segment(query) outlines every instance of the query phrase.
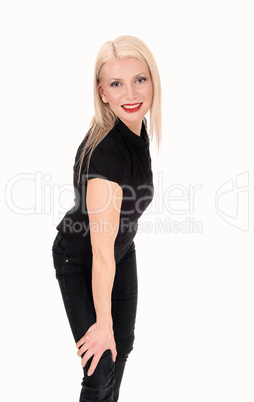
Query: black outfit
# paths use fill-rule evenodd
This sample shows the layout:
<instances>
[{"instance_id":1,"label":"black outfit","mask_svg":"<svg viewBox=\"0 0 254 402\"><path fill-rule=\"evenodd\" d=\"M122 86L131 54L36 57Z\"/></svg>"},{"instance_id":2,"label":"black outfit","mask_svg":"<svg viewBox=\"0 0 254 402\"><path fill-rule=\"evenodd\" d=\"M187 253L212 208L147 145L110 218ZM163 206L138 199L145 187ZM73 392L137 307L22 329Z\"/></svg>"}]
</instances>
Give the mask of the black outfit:
<instances>
[{"instance_id":1,"label":"black outfit","mask_svg":"<svg viewBox=\"0 0 254 402\"><path fill-rule=\"evenodd\" d=\"M116 237L114 250L116 266L116 271L112 293L112 311L113 327L116 344L117 354L116 363L113 362L110 350L106 350L102 356L92 376L88 377L87 374L92 358L88 362L85 368L80 398L80 402L116 402L118 398L121 380L128 355L133 348L138 289L137 284L136 254L134 240L138 227L138 220L152 200L154 191L149 146L149 139L143 122L140 137L133 132L118 118L115 126L97 146L92 154L89 166L88 175L86 175L87 157L85 157L82 167L82 179L78 185L78 162L82 149L90 131L79 146L75 160L74 173L75 205L64 217L57 227L58 233L52 248L55 268L70 325L76 342L81 338L96 320L91 284L92 260L92 252L88 217L86 205L86 192L87 180L96 177L100 177L117 183L123 188L123 196L120 214L119 230Z\"/></svg>"}]
</instances>

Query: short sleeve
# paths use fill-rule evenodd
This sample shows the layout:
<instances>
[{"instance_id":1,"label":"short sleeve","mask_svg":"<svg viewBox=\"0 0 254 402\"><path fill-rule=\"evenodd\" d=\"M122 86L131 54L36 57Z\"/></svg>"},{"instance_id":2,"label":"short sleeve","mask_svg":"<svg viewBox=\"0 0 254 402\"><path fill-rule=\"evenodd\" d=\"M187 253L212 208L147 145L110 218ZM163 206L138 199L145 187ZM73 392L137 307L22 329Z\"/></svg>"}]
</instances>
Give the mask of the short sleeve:
<instances>
[{"instance_id":1,"label":"short sleeve","mask_svg":"<svg viewBox=\"0 0 254 402\"><path fill-rule=\"evenodd\" d=\"M126 171L126 162L121 148L119 144L112 140L108 140L100 142L91 155L88 171L88 180L94 178L100 178L112 181L117 183L121 186L124 181L124 175Z\"/></svg>"}]
</instances>

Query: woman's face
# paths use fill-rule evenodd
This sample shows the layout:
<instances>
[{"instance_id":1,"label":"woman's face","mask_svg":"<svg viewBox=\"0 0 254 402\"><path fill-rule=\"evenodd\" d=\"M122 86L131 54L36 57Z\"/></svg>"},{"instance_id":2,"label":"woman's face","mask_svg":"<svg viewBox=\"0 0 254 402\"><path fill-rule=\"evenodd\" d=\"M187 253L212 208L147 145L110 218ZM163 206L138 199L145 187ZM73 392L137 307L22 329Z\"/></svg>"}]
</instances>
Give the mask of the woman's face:
<instances>
[{"instance_id":1,"label":"woman's face","mask_svg":"<svg viewBox=\"0 0 254 402\"><path fill-rule=\"evenodd\" d=\"M102 71L102 77L99 86L99 92L103 102L108 104L117 117L119 117L130 130L139 135L141 130L142 123L142 119L151 107L153 96L153 87L151 77L148 69L145 63L136 58L131 57L123 60L109 61L104 64Z\"/></svg>"}]
</instances>

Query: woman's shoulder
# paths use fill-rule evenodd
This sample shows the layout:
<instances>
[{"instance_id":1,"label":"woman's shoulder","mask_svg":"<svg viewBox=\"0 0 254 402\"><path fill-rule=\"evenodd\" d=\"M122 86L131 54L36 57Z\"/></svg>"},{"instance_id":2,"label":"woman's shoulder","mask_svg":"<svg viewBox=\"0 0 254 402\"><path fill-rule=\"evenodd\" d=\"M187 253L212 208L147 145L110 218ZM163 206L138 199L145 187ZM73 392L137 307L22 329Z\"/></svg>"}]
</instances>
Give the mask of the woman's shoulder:
<instances>
[{"instance_id":1,"label":"woman's shoulder","mask_svg":"<svg viewBox=\"0 0 254 402\"><path fill-rule=\"evenodd\" d=\"M90 177L100 177L117 182L120 186L128 180L128 175L130 170L129 165L130 165L130 161L127 154L123 144L118 140L117 136L115 136L113 131L111 130L100 142L94 149L91 153L91 157L89 163L89 173Z\"/></svg>"},{"instance_id":2,"label":"woman's shoulder","mask_svg":"<svg viewBox=\"0 0 254 402\"><path fill-rule=\"evenodd\" d=\"M97 154L98 155L105 157L104 158L108 156L113 156L116 158L120 158L120 154L123 158L126 154L125 144L122 142L120 138L118 138L117 134L113 127L113 129L109 131L106 135L94 148L91 153L91 157L93 154L93 158L95 158ZM80 156L82 152L91 133L91 128L86 134L82 141L78 147L75 160L79 159Z\"/></svg>"},{"instance_id":3,"label":"woman's shoulder","mask_svg":"<svg viewBox=\"0 0 254 402\"><path fill-rule=\"evenodd\" d=\"M122 160L122 162L126 160L126 149L125 145L117 135L114 131L114 129L112 129L99 143L95 148L91 155L97 155L95 154L101 155L101 157L109 158L113 158L117 160Z\"/></svg>"}]
</instances>

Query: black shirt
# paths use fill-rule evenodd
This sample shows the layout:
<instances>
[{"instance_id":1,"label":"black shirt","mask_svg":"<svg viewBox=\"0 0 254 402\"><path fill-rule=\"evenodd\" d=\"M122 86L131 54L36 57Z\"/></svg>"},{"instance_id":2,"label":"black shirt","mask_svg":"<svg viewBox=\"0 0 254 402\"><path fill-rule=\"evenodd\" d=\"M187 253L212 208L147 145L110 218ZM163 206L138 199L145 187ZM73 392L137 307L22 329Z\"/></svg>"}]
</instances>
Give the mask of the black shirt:
<instances>
[{"instance_id":1,"label":"black shirt","mask_svg":"<svg viewBox=\"0 0 254 402\"><path fill-rule=\"evenodd\" d=\"M97 177L116 182L123 188L123 196L120 214L119 229L115 240L114 253L117 264L125 254L132 243L138 229L138 220L152 200L154 195L153 178L149 148L149 139L143 122L140 137L134 133L118 118L115 126L96 147L91 156L88 172L88 177L86 176L87 160L87 154L82 165L82 171L83 175L80 183L78 186L78 172L79 166L78 161L89 132L87 134L78 149L74 166L74 178L75 204L73 208L67 212L62 220L57 227L62 237L67 243L72 255L81 263L90 267L92 266L92 253L89 224L89 219L86 206L86 199L87 179Z\"/></svg>"}]
</instances>

